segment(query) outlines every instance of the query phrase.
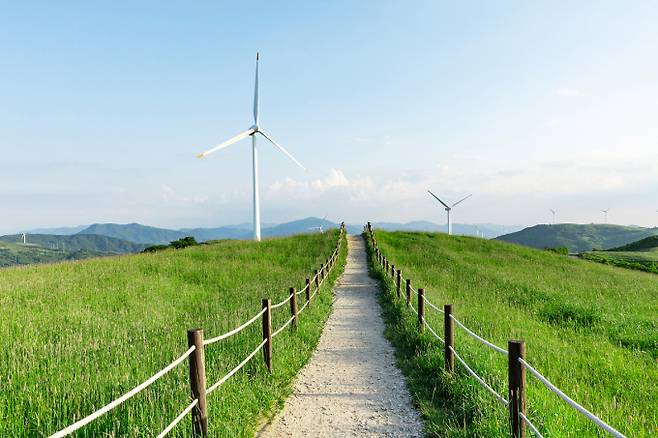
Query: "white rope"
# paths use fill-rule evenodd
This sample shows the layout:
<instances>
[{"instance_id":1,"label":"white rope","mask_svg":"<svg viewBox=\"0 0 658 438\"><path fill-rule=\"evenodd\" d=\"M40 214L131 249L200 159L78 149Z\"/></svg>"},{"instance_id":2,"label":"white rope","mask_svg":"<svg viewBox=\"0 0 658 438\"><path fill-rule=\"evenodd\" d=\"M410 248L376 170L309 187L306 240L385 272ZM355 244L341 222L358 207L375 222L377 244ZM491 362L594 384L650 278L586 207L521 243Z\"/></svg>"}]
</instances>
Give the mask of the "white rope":
<instances>
[{"instance_id":1,"label":"white rope","mask_svg":"<svg viewBox=\"0 0 658 438\"><path fill-rule=\"evenodd\" d=\"M159 438L163 438L190 412L198 403L198 399L194 399L167 427L156 437Z\"/></svg>"},{"instance_id":2,"label":"white rope","mask_svg":"<svg viewBox=\"0 0 658 438\"><path fill-rule=\"evenodd\" d=\"M206 390L206 395L208 395L224 383L231 377L246 364L249 360L253 358L258 351L264 346L268 339L262 341L256 349L251 353L237 366L216 383Z\"/></svg>"},{"instance_id":3,"label":"white rope","mask_svg":"<svg viewBox=\"0 0 658 438\"><path fill-rule=\"evenodd\" d=\"M291 318L281 327L272 334L272 338L274 338L276 336L292 322L294 318L292 315Z\"/></svg>"},{"instance_id":4,"label":"white rope","mask_svg":"<svg viewBox=\"0 0 658 438\"><path fill-rule=\"evenodd\" d=\"M408 306L412 309L415 314L417 314L417 310L416 310L411 302L411 300L408 304Z\"/></svg>"},{"instance_id":5,"label":"white rope","mask_svg":"<svg viewBox=\"0 0 658 438\"><path fill-rule=\"evenodd\" d=\"M291 300L292 296L293 295L289 295L286 299L279 303L271 306L272 309L275 309L280 307L286 304Z\"/></svg>"},{"instance_id":6,"label":"white rope","mask_svg":"<svg viewBox=\"0 0 658 438\"><path fill-rule=\"evenodd\" d=\"M519 412L519 415L523 420L529 428L530 428L534 435L540 438L544 438L541 434L530 420L521 412Z\"/></svg>"},{"instance_id":7,"label":"white rope","mask_svg":"<svg viewBox=\"0 0 658 438\"><path fill-rule=\"evenodd\" d=\"M298 314L302 312L308 305L310 302L311 301L306 301L306 303L298 310Z\"/></svg>"},{"instance_id":8,"label":"white rope","mask_svg":"<svg viewBox=\"0 0 658 438\"><path fill-rule=\"evenodd\" d=\"M444 313L444 310L441 309L433 304L423 296L423 298L426 304L430 307L442 314Z\"/></svg>"},{"instance_id":9,"label":"white rope","mask_svg":"<svg viewBox=\"0 0 658 438\"><path fill-rule=\"evenodd\" d=\"M432 328L426 321L424 317L423 316L422 320L425 325L425 326L440 342L445 344L445 342Z\"/></svg>"},{"instance_id":10,"label":"white rope","mask_svg":"<svg viewBox=\"0 0 658 438\"><path fill-rule=\"evenodd\" d=\"M546 386L560 397L566 402L607 432L618 438L625 438L625 436L615 429L604 422L592 413L573 400L565 394L531 366L526 361L519 357L519 362L538 379Z\"/></svg>"},{"instance_id":11,"label":"white rope","mask_svg":"<svg viewBox=\"0 0 658 438\"><path fill-rule=\"evenodd\" d=\"M470 335L488 347L504 355L508 355L507 351L493 344L474 333L458 320L451 314L450 317L455 323L463 329Z\"/></svg>"},{"instance_id":12,"label":"white rope","mask_svg":"<svg viewBox=\"0 0 658 438\"><path fill-rule=\"evenodd\" d=\"M238 333L250 325L263 315L268 309L264 308L261 311L249 320L240 326L226 333L216 337L204 340L204 345L209 345L217 342L221 340L225 339Z\"/></svg>"},{"instance_id":13,"label":"white rope","mask_svg":"<svg viewBox=\"0 0 658 438\"><path fill-rule=\"evenodd\" d=\"M308 287L308 285L305 286L305 287L295 293L298 295L304 293Z\"/></svg>"},{"instance_id":14,"label":"white rope","mask_svg":"<svg viewBox=\"0 0 658 438\"><path fill-rule=\"evenodd\" d=\"M457 353L451 345L449 348L458 360L473 377L483 386L491 393L503 404L507 406L510 403L506 400L499 394L481 378L475 373Z\"/></svg>"},{"instance_id":15,"label":"white rope","mask_svg":"<svg viewBox=\"0 0 658 438\"><path fill-rule=\"evenodd\" d=\"M184 354L148 379L125 394L84 418L61 430L50 436L50 438L59 438L64 437L106 413L145 389L153 383L173 369L189 356L196 348L195 346L191 346Z\"/></svg>"}]
</instances>

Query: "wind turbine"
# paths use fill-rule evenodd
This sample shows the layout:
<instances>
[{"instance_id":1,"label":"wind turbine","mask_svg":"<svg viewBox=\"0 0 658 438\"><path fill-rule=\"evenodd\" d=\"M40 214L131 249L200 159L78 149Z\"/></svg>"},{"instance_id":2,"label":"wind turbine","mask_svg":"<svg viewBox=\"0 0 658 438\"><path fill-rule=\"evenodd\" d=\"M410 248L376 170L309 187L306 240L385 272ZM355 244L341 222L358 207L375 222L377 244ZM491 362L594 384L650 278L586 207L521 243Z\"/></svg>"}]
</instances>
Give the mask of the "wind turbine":
<instances>
[{"instance_id":1,"label":"wind turbine","mask_svg":"<svg viewBox=\"0 0 658 438\"><path fill-rule=\"evenodd\" d=\"M447 220L448 234L452 236L452 234L451 211L454 207L472 196L472 194L470 194L462 199L449 206L440 199L433 193L429 190L428 189L428 193L432 196L444 206L447 213Z\"/></svg>"},{"instance_id":2,"label":"wind turbine","mask_svg":"<svg viewBox=\"0 0 658 438\"><path fill-rule=\"evenodd\" d=\"M253 181L253 210L254 232L254 240L261 241L260 216L259 195L258 172L258 152L256 144L256 134L260 134L300 167L305 170L307 169L282 146L261 130L259 123L259 77L258 73L259 53L257 53L256 60L256 66L253 110L254 124L247 130L237 135L205 152L198 154L199 159L205 157L250 136L252 140L252 159Z\"/></svg>"},{"instance_id":3,"label":"wind turbine","mask_svg":"<svg viewBox=\"0 0 658 438\"><path fill-rule=\"evenodd\" d=\"M606 210L601 210L602 213L604 213L604 223L607 224L608 222L608 215L609 209L604 209Z\"/></svg>"},{"instance_id":4,"label":"wind turbine","mask_svg":"<svg viewBox=\"0 0 658 438\"><path fill-rule=\"evenodd\" d=\"M321 222L319 226L313 227L308 228L312 230L317 230L321 233L325 232L323 227L326 220L326 218L328 214L325 214L325 215Z\"/></svg>"},{"instance_id":5,"label":"wind turbine","mask_svg":"<svg viewBox=\"0 0 658 438\"><path fill-rule=\"evenodd\" d=\"M553 209L549 209L549 211L551 211L553 218L553 224L557 223L556 222L556 215L557 211Z\"/></svg>"}]
</instances>

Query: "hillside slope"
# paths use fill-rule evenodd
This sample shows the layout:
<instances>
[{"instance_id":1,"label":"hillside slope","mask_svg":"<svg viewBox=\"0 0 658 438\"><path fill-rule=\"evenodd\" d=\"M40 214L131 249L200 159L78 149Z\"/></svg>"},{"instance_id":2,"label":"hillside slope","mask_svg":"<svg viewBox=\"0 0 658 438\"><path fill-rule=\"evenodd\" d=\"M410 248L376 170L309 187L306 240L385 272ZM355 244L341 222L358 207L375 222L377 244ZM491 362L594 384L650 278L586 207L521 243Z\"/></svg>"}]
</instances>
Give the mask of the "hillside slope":
<instances>
[{"instance_id":1,"label":"hillside slope","mask_svg":"<svg viewBox=\"0 0 658 438\"><path fill-rule=\"evenodd\" d=\"M203 328L206 339L228 332L259 312L264 295L276 303L289 296L288 287L302 288L306 280L334 250L338 231L260 242L228 241L184 249L52 265L3 269L0 273L0 437L48 436L113 400L157 372L187 349L186 330L196 327ZM253 436L259 421L276 410L288 393L291 381L313 352L332 303L331 285L341 270L345 255L343 250L341 261L300 318L297 330L284 330L273 342L273 374L266 372L261 354L207 398L211 436L242 437ZM157 436L189 402L189 371L186 361L142 393L81 429L75 436ZM262 341L261 321L257 322L236 335L205 348L206 372L209 387L233 368ZM288 305L272 311L272 326L278 329L290 316ZM185 419L169 436L190 436L189 419Z\"/></svg>"},{"instance_id":2,"label":"hillside slope","mask_svg":"<svg viewBox=\"0 0 658 438\"><path fill-rule=\"evenodd\" d=\"M517 232L504 235L495 239L541 249L548 247L567 247L570 252L583 252L595 249L606 249L627 244L652 235L658 235L658 228L647 228L605 224L542 224L530 227Z\"/></svg>"},{"instance_id":3,"label":"hillside slope","mask_svg":"<svg viewBox=\"0 0 658 438\"><path fill-rule=\"evenodd\" d=\"M499 346L505 347L509 339L524 339L527 344L527 360L558 387L628 436L653 436L658 426L658 318L658 279L656 275L621 269L501 242L431 233L387 232L376 230L378 245L389 260L409 278L415 288L424 288L427 299L440 308L451 302L455 317L480 335ZM418 336L418 318L396 298L391 298L400 304L385 309L390 322L389 332L401 355L400 360L411 380L410 387L430 423L428 427L442 436L508 436L507 416L496 400L470 377L457 362L459 378L455 379L436 370L444 364L441 345L430 343L430 335ZM594 424L576 412L529 375L528 402L530 417L544 436L603 436ZM471 367L500 393L506 395L507 379L505 358L476 341L456 326L455 348ZM426 320L441 335L444 321L442 315L426 306ZM386 283L395 297L392 281L388 275ZM414 295L413 308L419 308Z\"/></svg>"},{"instance_id":4,"label":"hillside slope","mask_svg":"<svg viewBox=\"0 0 658 438\"><path fill-rule=\"evenodd\" d=\"M107 223L105 224L94 224L83 230L78 233L79 235L92 234L106 236L142 244L166 244L174 240L186 237L185 233L178 231L148 226L135 223L129 224L119 224Z\"/></svg>"},{"instance_id":5,"label":"hillside slope","mask_svg":"<svg viewBox=\"0 0 658 438\"><path fill-rule=\"evenodd\" d=\"M613 251L634 252L636 251L641 252L650 251L654 251L658 250L658 235L654 235L628 244L626 245L610 249L607 251Z\"/></svg>"},{"instance_id":6,"label":"hillside slope","mask_svg":"<svg viewBox=\"0 0 658 438\"><path fill-rule=\"evenodd\" d=\"M122 254L140 252L144 249L145 245L108 237L95 235L49 235L29 234L27 244L22 244L22 235L14 235L0 236L0 267L46 263Z\"/></svg>"}]
</instances>

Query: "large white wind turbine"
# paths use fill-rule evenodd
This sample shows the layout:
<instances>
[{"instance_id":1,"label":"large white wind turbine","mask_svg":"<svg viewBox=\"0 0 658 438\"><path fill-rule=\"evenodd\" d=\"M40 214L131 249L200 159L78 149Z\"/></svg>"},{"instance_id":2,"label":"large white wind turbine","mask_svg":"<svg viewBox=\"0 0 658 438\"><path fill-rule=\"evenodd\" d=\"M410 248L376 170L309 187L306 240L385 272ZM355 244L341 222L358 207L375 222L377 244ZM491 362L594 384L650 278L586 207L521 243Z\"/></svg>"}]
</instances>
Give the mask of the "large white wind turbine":
<instances>
[{"instance_id":1,"label":"large white wind turbine","mask_svg":"<svg viewBox=\"0 0 658 438\"><path fill-rule=\"evenodd\" d=\"M601 210L601 211L604 215L604 224L607 224L608 222L608 215L609 209Z\"/></svg>"},{"instance_id":2,"label":"large white wind turbine","mask_svg":"<svg viewBox=\"0 0 658 438\"><path fill-rule=\"evenodd\" d=\"M261 241L260 222L259 195L258 176L258 153L256 143L256 134L260 134L300 167L305 170L307 169L298 161L282 146L261 130L259 123L259 80L258 71L259 55L257 52L256 61L256 66L253 113L254 119L254 124L247 130L233 137L209 150L197 155L200 159L229 146L234 143L251 136L252 140L252 157L253 179L253 210L254 232L254 240Z\"/></svg>"},{"instance_id":3,"label":"large white wind turbine","mask_svg":"<svg viewBox=\"0 0 658 438\"><path fill-rule=\"evenodd\" d=\"M432 196L444 206L447 213L447 220L448 234L450 235L452 234L451 211L454 207L472 196L472 194L470 194L462 199L449 206L440 199L433 193L429 190L428 189L428 193Z\"/></svg>"},{"instance_id":4,"label":"large white wind turbine","mask_svg":"<svg viewBox=\"0 0 658 438\"><path fill-rule=\"evenodd\" d=\"M554 209L550 209L548 210L552 213L553 219L553 224L557 223L556 222L556 215L557 211Z\"/></svg>"}]
</instances>

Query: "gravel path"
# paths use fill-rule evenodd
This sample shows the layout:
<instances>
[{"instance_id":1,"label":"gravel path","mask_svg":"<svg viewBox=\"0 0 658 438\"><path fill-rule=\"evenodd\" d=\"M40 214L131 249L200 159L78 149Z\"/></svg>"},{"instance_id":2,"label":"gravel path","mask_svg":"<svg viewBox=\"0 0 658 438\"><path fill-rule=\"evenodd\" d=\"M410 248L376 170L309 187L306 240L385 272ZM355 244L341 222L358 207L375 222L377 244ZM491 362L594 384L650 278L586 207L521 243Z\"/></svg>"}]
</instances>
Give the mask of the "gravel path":
<instances>
[{"instance_id":1,"label":"gravel path","mask_svg":"<svg viewBox=\"0 0 658 438\"><path fill-rule=\"evenodd\" d=\"M270 424L266 426L256 435L260 437L320 436L420 437L424 433L419 414L413 406L402 373L396 368L393 348L383 336L384 327L376 297L379 292L377 283L369 277L364 242L361 236L348 236L348 250L347 265L334 290L336 297L332 313L328 320L320 339L318 347L307 366L301 371L294 386L293 394L287 401L283 412Z\"/></svg>"}]
</instances>

